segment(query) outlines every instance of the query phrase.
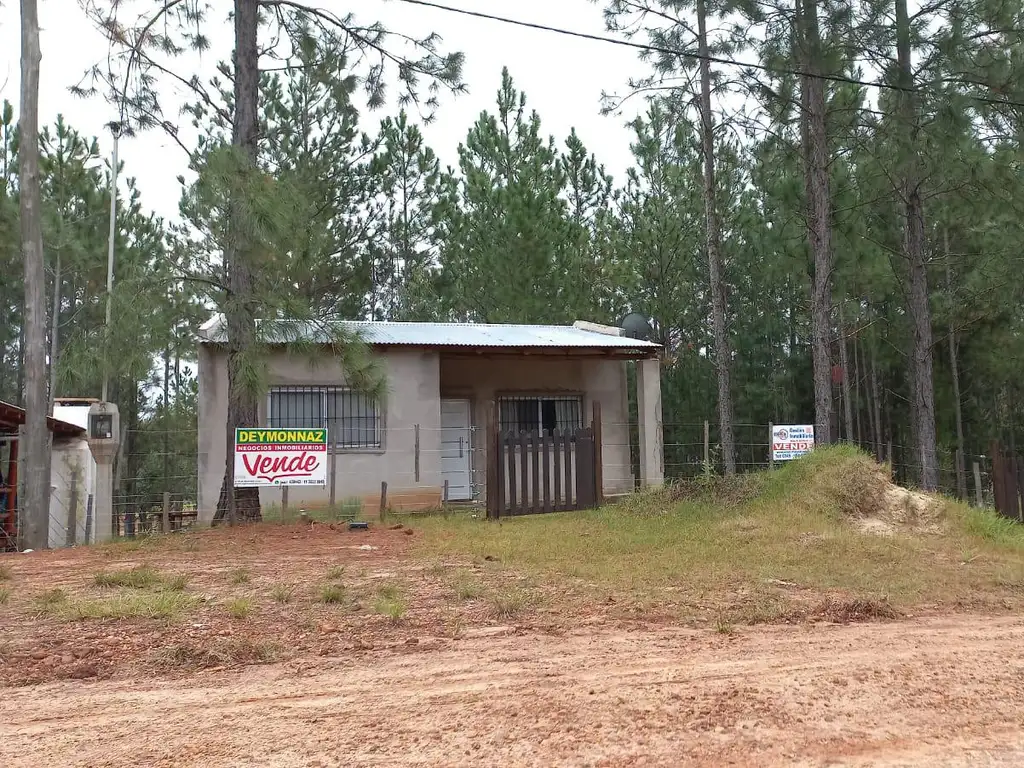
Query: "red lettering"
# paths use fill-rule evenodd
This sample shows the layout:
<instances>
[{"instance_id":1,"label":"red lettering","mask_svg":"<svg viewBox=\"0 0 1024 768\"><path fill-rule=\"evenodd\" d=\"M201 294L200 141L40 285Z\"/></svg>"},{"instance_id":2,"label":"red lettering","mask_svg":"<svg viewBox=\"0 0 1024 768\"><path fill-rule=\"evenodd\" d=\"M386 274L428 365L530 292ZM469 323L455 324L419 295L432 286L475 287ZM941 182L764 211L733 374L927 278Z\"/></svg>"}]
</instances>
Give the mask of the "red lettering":
<instances>
[{"instance_id":1,"label":"red lettering","mask_svg":"<svg viewBox=\"0 0 1024 768\"><path fill-rule=\"evenodd\" d=\"M250 454L244 452L242 458L246 471L253 477L259 477L270 481L290 477L304 477L311 476L319 463L317 456L304 451L298 455L273 457L258 453L254 454L250 461Z\"/></svg>"}]
</instances>

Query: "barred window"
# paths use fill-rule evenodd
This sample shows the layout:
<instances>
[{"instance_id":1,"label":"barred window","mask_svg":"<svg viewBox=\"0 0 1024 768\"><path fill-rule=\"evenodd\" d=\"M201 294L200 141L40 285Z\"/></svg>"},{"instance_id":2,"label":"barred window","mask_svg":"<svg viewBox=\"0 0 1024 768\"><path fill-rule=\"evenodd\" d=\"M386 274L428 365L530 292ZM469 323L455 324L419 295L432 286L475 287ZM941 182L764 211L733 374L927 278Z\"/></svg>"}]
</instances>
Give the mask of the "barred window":
<instances>
[{"instance_id":1,"label":"barred window","mask_svg":"<svg viewBox=\"0 0 1024 768\"><path fill-rule=\"evenodd\" d=\"M379 448L381 444L381 422L376 402L367 396L344 387L322 386L318 387L271 387L268 398L268 426L272 428L327 428L328 440L332 445L343 448Z\"/></svg>"},{"instance_id":2,"label":"barred window","mask_svg":"<svg viewBox=\"0 0 1024 768\"><path fill-rule=\"evenodd\" d=\"M508 396L499 398L499 429L513 433L539 431L550 434L556 429L563 432L576 430L582 426L582 400L581 396L561 395L559 396Z\"/></svg>"}]
</instances>

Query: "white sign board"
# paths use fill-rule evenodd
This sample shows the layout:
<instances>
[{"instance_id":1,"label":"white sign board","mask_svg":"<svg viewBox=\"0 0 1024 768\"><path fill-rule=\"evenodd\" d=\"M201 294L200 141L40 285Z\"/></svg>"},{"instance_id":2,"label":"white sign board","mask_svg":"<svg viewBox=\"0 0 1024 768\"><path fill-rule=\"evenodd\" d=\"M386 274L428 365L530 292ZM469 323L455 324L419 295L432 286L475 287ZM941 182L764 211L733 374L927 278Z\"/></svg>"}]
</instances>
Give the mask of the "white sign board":
<instances>
[{"instance_id":1,"label":"white sign board","mask_svg":"<svg viewBox=\"0 0 1024 768\"><path fill-rule=\"evenodd\" d=\"M814 425L774 425L772 429L771 439L772 443L772 461L787 461L795 459L808 453L814 448Z\"/></svg>"},{"instance_id":2,"label":"white sign board","mask_svg":"<svg viewBox=\"0 0 1024 768\"><path fill-rule=\"evenodd\" d=\"M327 487L327 431L323 429L280 429L252 428L236 430L234 456L234 487L291 486L312 486Z\"/></svg>"}]
</instances>

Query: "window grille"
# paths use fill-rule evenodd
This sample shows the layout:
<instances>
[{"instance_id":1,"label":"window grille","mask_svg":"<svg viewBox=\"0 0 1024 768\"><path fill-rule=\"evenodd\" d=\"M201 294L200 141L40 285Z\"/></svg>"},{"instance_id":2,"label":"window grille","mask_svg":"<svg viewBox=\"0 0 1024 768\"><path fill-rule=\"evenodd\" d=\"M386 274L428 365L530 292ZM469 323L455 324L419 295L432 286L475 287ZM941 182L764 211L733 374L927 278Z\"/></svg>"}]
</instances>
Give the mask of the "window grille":
<instances>
[{"instance_id":1,"label":"window grille","mask_svg":"<svg viewBox=\"0 0 1024 768\"><path fill-rule=\"evenodd\" d=\"M268 426L272 428L327 428L329 443L340 448L379 448L381 444L382 423L376 402L367 396L344 387L328 386L304 387L271 387L268 398Z\"/></svg>"},{"instance_id":2,"label":"window grille","mask_svg":"<svg viewBox=\"0 0 1024 768\"><path fill-rule=\"evenodd\" d=\"M582 425L582 398L578 396L509 396L499 398L499 427L501 431L517 433L538 430L550 435L556 428L563 432L579 429Z\"/></svg>"}]
</instances>

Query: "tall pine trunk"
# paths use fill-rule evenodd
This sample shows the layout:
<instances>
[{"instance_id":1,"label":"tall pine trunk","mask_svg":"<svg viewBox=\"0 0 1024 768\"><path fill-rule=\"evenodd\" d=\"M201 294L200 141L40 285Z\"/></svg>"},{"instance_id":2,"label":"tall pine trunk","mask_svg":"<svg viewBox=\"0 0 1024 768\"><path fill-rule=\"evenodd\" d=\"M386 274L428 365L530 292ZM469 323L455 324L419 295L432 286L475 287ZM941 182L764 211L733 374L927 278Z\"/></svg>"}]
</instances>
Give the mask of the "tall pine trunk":
<instances>
[{"instance_id":1,"label":"tall pine trunk","mask_svg":"<svg viewBox=\"0 0 1024 768\"><path fill-rule=\"evenodd\" d=\"M956 477L958 497L962 500L967 500L965 441L963 427L962 406L958 365L958 340L954 320L951 312L948 330L948 341L954 403L954 409L956 436ZM952 305L954 297L953 280L948 231L944 231L944 249L946 261L946 289Z\"/></svg>"},{"instance_id":2,"label":"tall pine trunk","mask_svg":"<svg viewBox=\"0 0 1024 768\"><path fill-rule=\"evenodd\" d=\"M244 367L252 364L256 338L257 304L253 289L252 248L243 219L244 204L236 198L229 207L228 242L224 255L228 289L224 310L228 339L228 414L226 428L226 458L225 475L214 520L215 524L224 520L233 525L239 519L250 521L261 519L259 492L256 488L234 489L234 436L236 428L258 426L258 395L247 388ZM257 41L259 0L234 0L235 49L234 54L234 110L232 142L245 173L255 173L257 157L259 57ZM235 189L244 189L249 185L239 184Z\"/></svg>"},{"instance_id":3,"label":"tall pine trunk","mask_svg":"<svg viewBox=\"0 0 1024 768\"><path fill-rule=\"evenodd\" d=\"M825 91L822 75L822 53L816 0L797 0L797 11L800 33L800 50L805 74L801 78L802 111L801 116L802 151L805 171L805 189L807 213L807 229L813 263L813 277L811 309L813 369L816 443L827 444L834 442L832 426L833 406L831 346L832 274L831 205L828 158Z\"/></svg>"},{"instance_id":4,"label":"tall pine trunk","mask_svg":"<svg viewBox=\"0 0 1024 768\"><path fill-rule=\"evenodd\" d=\"M62 290L61 259L60 250L57 249L55 260L52 311L50 332L49 375L49 393L48 412L52 416L56 394L58 369L57 364L59 352L59 335L61 296Z\"/></svg>"},{"instance_id":5,"label":"tall pine trunk","mask_svg":"<svg viewBox=\"0 0 1024 768\"><path fill-rule=\"evenodd\" d=\"M848 344L843 312L840 305L839 314L839 322L840 344L839 348L840 358L840 364L842 371L842 380L841 389L843 401L844 421L845 438L847 442L854 442L853 433L853 417L849 363Z\"/></svg>"},{"instance_id":6,"label":"tall pine trunk","mask_svg":"<svg viewBox=\"0 0 1024 768\"><path fill-rule=\"evenodd\" d=\"M911 320L912 342L910 354L911 416L914 439L914 454L912 463L918 467L917 479L922 489L932 492L938 488L937 441L935 419L932 348L933 344L925 251L925 229L917 139L920 130L912 68L910 24L906 0L895 0L897 63L902 91L899 96L904 124L898 129L904 137L902 151L902 190L905 209L904 249L909 271L908 312Z\"/></svg>"},{"instance_id":7,"label":"tall pine trunk","mask_svg":"<svg viewBox=\"0 0 1024 768\"><path fill-rule=\"evenodd\" d=\"M730 476L736 472L735 444L733 430L733 404L731 392L731 347L728 336L727 317L727 294L721 250L720 222L717 205L715 170L714 124L711 106L711 78L706 23L706 0L697 0L698 42L700 61L700 102L703 161L703 191L706 219L706 245L710 280L713 329L717 378L720 437L725 473Z\"/></svg>"},{"instance_id":8,"label":"tall pine trunk","mask_svg":"<svg viewBox=\"0 0 1024 768\"><path fill-rule=\"evenodd\" d=\"M41 214L38 121L38 98L41 57L37 0L21 0L21 64L19 182L21 245L24 265L24 407L26 411L23 450L23 492L19 499L22 523L22 544L24 548L42 549L48 546L49 500L49 439L46 419L48 411L46 356L46 296Z\"/></svg>"}]
</instances>

